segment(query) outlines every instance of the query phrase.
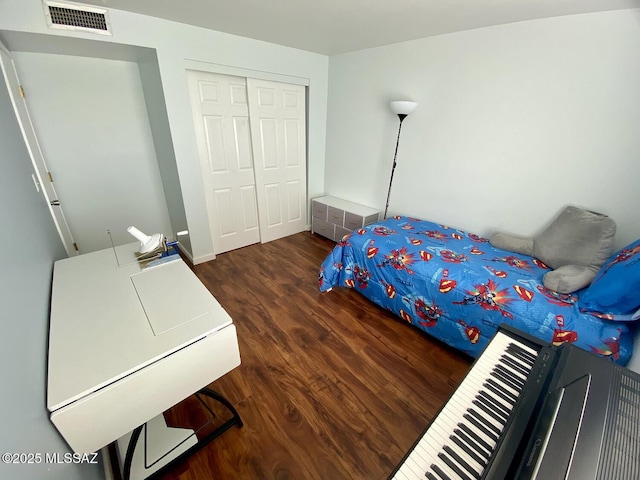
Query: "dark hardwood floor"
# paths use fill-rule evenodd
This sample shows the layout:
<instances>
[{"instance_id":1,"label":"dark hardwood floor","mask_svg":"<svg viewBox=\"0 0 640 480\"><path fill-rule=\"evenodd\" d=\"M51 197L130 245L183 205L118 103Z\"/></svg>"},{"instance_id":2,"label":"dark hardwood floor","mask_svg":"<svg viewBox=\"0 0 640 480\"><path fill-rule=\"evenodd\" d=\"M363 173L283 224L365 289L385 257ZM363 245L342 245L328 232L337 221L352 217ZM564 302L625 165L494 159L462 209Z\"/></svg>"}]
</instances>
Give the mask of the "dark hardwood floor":
<instances>
[{"instance_id":1,"label":"dark hardwood floor","mask_svg":"<svg viewBox=\"0 0 640 480\"><path fill-rule=\"evenodd\" d=\"M471 364L471 360L423 334L352 290L339 288L321 295L317 287L318 267L334 243L307 232L278 240L248 247L220 255L213 261L194 267L194 271L232 317L237 328L242 365L210 385L227 397L237 409L244 423L242 428L234 427L163 476L163 480L220 479L381 479L387 477L461 380ZM170 425L198 424L204 411L192 396L165 415ZM216 420L225 420L223 411Z\"/></svg>"}]
</instances>

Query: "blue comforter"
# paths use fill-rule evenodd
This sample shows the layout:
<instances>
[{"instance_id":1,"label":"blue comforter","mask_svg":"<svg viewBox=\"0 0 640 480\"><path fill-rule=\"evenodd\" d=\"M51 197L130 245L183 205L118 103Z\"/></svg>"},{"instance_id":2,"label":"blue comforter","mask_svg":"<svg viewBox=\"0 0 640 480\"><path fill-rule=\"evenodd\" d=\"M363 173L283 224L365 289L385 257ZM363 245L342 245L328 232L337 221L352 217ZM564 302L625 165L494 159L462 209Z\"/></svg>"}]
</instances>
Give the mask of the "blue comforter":
<instances>
[{"instance_id":1,"label":"blue comforter","mask_svg":"<svg viewBox=\"0 0 640 480\"><path fill-rule=\"evenodd\" d=\"M581 291L571 294L562 294L546 289L542 283L542 277L550 269L537 259L495 248L485 238L442 225L407 217L394 217L358 230L344 237L322 263L319 278L320 291L327 291L336 286L353 288L378 305L391 311L407 322L473 357L478 356L502 322L557 345L569 342L624 366L632 354L632 337L624 322L607 321L579 311L578 301Z\"/></svg>"}]
</instances>

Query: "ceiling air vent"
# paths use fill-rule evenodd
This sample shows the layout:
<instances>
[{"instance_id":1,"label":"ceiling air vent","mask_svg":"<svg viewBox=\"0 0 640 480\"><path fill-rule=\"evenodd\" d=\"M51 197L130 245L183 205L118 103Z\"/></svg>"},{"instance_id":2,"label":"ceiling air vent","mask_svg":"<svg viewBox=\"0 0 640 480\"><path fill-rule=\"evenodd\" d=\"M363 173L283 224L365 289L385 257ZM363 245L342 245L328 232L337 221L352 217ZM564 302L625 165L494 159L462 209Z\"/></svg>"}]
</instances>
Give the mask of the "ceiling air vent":
<instances>
[{"instance_id":1,"label":"ceiling air vent","mask_svg":"<svg viewBox=\"0 0 640 480\"><path fill-rule=\"evenodd\" d=\"M49 28L66 29L111 35L110 28L110 24L107 10L78 4L63 3L45 0L43 1L45 14Z\"/></svg>"}]
</instances>

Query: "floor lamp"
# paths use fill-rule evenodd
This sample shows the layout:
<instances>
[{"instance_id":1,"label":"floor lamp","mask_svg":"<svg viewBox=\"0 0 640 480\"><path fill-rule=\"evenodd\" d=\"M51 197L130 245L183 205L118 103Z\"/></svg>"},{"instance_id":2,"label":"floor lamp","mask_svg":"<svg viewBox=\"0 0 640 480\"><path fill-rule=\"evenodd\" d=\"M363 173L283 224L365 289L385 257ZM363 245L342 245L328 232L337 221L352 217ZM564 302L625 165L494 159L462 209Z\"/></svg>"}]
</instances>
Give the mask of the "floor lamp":
<instances>
[{"instance_id":1,"label":"floor lamp","mask_svg":"<svg viewBox=\"0 0 640 480\"><path fill-rule=\"evenodd\" d=\"M397 139L393 161L393 163L385 209L383 218L386 219L390 198L394 173L396 166L396 160L402 125L403 120L416 109L418 103L410 101L391 101L390 106L392 111L397 114L400 122L398 132Z\"/></svg>"}]
</instances>

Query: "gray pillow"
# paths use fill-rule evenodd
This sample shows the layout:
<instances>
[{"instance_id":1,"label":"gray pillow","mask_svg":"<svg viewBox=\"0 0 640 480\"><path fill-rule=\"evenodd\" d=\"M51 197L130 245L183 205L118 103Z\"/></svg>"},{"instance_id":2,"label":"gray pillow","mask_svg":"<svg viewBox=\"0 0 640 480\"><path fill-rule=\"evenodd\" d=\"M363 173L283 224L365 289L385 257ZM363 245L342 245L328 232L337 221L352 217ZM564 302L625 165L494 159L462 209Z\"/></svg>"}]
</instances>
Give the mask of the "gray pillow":
<instances>
[{"instance_id":1,"label":"gray pillow","mask_svg":"<svg viewBox=\"0 0 640 480\"><path fill-rule=\"evenodd\" d=\"M532 238L519 237L499 232L491 236L490 243L495 247L536 257L553 269L544 276L543 281L545 287L561 293L571 293L589 285L600 268L613 252L616 229L616 223L608 216L573 206L569 206L542 232Z\"/></svg>"}]
</instances>

